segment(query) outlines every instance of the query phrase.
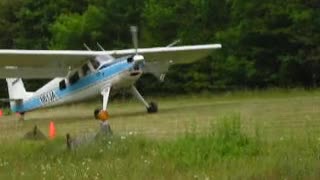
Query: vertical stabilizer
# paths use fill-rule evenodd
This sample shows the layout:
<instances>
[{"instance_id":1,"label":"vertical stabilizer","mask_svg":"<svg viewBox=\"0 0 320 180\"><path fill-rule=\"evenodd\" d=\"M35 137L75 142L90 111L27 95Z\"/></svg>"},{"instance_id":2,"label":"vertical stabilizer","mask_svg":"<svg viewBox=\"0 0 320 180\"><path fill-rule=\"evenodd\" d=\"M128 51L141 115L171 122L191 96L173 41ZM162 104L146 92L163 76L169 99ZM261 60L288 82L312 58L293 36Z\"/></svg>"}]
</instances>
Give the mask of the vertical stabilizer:
<instances>
[{"instance_id":1,"label":"vertical stabilizer","mask_svg":"<svg viewBox=\"0 0 320 180\"><path fill-rule=\"evenodd\" d=\"M22 100L26 98L27 97L27 93L24 86L23 82L21 78L8 78L6 79L8 87L9 99L13 99Z\"/></svg>"},{"instance_id":2,"label":"vertical stabilizer","mask_svg":"<svg viewBox=\"0 0 320 180\"><path fill-rule=\"evenodd\" d=\"M34 93L30 93L25 90L25 87L23 82L21 78L7 78L6 81L7 81L9 97L10 101L10 105L11 107L17 103L18 102L23 102L23 100L28 99Z\"/></svg>"}]
</instances>

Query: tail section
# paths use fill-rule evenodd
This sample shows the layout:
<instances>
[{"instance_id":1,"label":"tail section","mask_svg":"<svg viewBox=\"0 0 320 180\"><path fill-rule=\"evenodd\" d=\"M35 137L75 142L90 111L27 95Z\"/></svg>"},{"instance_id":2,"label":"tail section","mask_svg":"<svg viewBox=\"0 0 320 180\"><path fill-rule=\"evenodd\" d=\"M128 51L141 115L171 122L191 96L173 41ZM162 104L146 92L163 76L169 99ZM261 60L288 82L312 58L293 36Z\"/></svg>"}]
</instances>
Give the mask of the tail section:
<instances>
[{"instance_id":1,"label":"tail section","mask_svg":"<svg viewBox=\"0 0 320 180\"><path fill-rule=\"evenodd\" d=\"M21 78L8 78L6 79L8 87L9 99L18 100L22 100L26 98L27 97L27 93L24 86L23 82Z\"/></svg>"},{"instance_id":2,"label":"tail section","mask_svg":"<svg viewBox=\"0 0 320 180\"><path fill-rule=\"evenodd\" d=\"M22 103L23 101L24 100L29 98L34 93L26 92L24 84L21 78L7 78L6 81L7 81L9 97L10 104L11 108L17 104L18 103Z\"/></svg>"}]
</instances>

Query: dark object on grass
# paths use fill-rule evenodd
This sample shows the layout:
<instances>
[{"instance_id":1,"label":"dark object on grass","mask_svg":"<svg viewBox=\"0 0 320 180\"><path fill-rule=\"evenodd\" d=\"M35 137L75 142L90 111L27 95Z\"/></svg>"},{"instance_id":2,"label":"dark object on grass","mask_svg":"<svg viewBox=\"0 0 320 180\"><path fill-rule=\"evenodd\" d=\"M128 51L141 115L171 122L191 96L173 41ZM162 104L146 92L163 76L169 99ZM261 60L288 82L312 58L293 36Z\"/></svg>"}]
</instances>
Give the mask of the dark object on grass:
<instances>
[{"instance_id":1,"label":"dark object on grass","mask_svg":"<svg viewBox=\"0 0 320 180\"><path fill-rule=\"evenodd\" d=\"M112 136L113 133L110 126L108 122L102 122L100 128L99 132L96 134L96 138L103 138Z\"/></svg>"},{"instance_id":2,"label":"dark object on grass","mask_svg":"<svg viewBox=\"0 0 320 180\"><path fill-rule=\"evenodd\" d=\"M97 133L86 133L81 135L77 137L71 137L71 136L68 132L66 135L66 141L67 149L72 150L77 148L81 146L87 145L93 142L94 142L96 134Z\"/></svg>"},{"instance_id":3,"label":"dark object on grass","mask_svg":"<svg viewBox=\"0 0 320 180\"><path fill-rule=\"evenodd\" d=\"M28 132L24 135L23 139L30 140L47 140L47 137L39 130L37 126L34 126L33 130Z\"/></svg>"},{"instance_id":4,"label":"dark object on grass","mask_svg":"<svg viewBox=\"0 0 320 180\"><path fill-rule=\"evenodd\" d=\"M66 144L68 149L71 150L72 148L72 141L71 137L69 133L67 133L66 136Z\"/></svg>"},{"instance_id":5,"label":"dark object on grass","mask_svg":"<svg viewBox=\"0 0 320 180\"><path fill-rule=\"evenodd\" d=\"M69 133L66 134L66 141L67 149L72 150L84 145L86 145L99 140L102 139L108 138L112 136L112 131L109 124L105 122L106 123L101 123L101 125L100 129L98 133L86 133L74 138L73 139Z\"/></svg>"}]
</instances>

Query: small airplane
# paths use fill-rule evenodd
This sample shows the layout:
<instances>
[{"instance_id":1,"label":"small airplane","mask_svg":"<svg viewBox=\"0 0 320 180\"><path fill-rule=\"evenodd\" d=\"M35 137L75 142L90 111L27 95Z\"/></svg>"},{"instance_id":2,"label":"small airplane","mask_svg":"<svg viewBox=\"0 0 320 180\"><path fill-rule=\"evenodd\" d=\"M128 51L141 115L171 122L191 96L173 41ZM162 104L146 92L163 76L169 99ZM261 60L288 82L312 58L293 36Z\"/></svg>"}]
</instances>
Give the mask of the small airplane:
<instances>
[{"instance_id":1,"label":"small airplane","mask_svg":"<svg viewBox=\"0 0 320 180\"><path fill-rule=\"evenodd\" d=\"M189 46L181 46L177 47L172 44L166 47L146 48L138 49L137 27L132 26L131 30L134 49L105 51L100 44L96 43L102 51L92 51L86 46L89 51L47 50L0 50L0 77L6 78L9 94L9 99L0 99L9 102L11 110L20 114L23 120L24 113L38 109L82 101L102 95L102 108L94 110L94 117L104 122L109 119L107 108L110 90L115 91L125 88L130 88L134 96L143 103L146 108L148 113L154 113L158 111L157 104L153 102L148 103L133 85L144 72L152 73L163 78L165 73L171 64L180 64L193 62L206 56L214 49L221 48L221 44L213 44ZM35 92L27 92L21 78L28 79L55 78L49 82Z\"/></svg>"}]
</instances>

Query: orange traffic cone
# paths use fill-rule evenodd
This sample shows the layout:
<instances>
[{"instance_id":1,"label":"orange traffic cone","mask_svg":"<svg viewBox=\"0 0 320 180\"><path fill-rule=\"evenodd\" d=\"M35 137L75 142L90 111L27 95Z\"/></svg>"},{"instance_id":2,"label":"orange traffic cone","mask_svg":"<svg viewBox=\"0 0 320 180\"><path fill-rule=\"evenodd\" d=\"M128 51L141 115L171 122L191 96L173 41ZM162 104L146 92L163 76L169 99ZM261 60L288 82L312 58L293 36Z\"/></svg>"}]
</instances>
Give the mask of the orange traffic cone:
<instances>
[{"instance_id":1,"label":"orange traffic cone","mask_svg":"<svg viewBox=\"0 0 320 180\"><path fill-rule=\"evenodd\" d=\"M51 121L49 127L49 139L51 139L51 140L55 138L56 133L55 126L53 121Z\"/></svg>"}]
</instances>

